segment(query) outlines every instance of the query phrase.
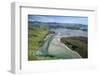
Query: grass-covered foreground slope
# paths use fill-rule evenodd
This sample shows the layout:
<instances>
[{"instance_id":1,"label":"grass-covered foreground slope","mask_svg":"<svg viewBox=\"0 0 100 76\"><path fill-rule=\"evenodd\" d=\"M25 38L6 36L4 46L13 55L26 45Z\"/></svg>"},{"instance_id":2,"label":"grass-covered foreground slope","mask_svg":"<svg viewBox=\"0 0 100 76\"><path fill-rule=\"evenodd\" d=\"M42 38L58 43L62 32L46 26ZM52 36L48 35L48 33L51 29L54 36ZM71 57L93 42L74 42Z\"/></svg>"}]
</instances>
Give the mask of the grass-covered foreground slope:
<instances>
[{"instance_id":1,"label":"grass-covered foreground slope","mask_svg":"<svg viewBox=\"0 0 100 76\"><path fill-rule=\"evenodd\" d=\"M40 47L42 46L44 38L47 36L48 32L48 27L45 25L40 26L38 25L30 25L29 23L28 28L28 60L37 60L37 57L33 55L33 52L36 52L39 48Z\"/></svg>"},{"instance_id":2,"label":"grass-covered foreground slope","mask_svg":"<svg viewBox=\"0 0 100 76\"><path fill-rule=\"evenodd\" d=\"M36 53L44 44L45 43L44 39L50 34L48 25L47 24L39 23L41 24L36 23L38 24L34 23L32 23L30 24L29 22L28 27L28 59L29 61L36 60L45 60L58 59L56 57L48 55L46 56L36 55Z\"/></svg>"},{"instance_id":3,"label":"grass-covered foreground slope","mask_svg":"<svg viewBox=\"0 0 100 76\"><path fill-rule=\"evenodd\" d=\"M83 59L84 58L88 58L88 50L87 47L88 47L87 43L88 45L87 41L87 37L63 37L62 39L61 37L61 42L65 44L67 46L74 51L75 51L81 55Z\"/></svg>"}]
</instances>

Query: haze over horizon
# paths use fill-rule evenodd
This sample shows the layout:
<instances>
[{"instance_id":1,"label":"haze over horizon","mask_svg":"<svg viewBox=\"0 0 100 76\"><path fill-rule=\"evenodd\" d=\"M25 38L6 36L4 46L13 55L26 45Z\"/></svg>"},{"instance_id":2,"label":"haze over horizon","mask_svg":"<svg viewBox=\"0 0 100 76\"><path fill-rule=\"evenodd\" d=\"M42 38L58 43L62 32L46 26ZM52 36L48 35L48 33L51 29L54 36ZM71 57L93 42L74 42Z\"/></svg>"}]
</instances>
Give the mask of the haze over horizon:
<instances>
[{"instance_id":1,"label":"haze over horizon","mask_svg":"<svg viewBox=\"0 0 100 76\"><path fill-rule=\"evenodd\" d=\"M34 21L45 22L49 22L62 23L70 23L81 24L88 25L88 17L74 16L57 16L43 15L28 15L28 21Z\"/></svg>"}]
</instances>

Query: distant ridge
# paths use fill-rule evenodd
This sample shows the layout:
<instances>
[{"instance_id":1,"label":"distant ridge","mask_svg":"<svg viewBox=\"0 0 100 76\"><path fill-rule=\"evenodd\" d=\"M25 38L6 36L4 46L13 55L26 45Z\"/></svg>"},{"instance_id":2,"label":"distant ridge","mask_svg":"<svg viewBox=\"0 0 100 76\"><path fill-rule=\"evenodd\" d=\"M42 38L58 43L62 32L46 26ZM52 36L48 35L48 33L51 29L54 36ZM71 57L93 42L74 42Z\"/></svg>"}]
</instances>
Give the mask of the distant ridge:
<instances>
[{"instance_id":1,"label":"distant ridge","mask_svg":"<svg viewBox=\"0 0 100 76\"><path fill-rule=\"evenodd\" d=\"M54 22L46 22L34 21L28 21L28 23L46 23L50 24L48 23L53 24L77 24L75 25L79 24L77 25L83 25L87 26L88 25L77 23L66 23Z\"/></svg>"},{"instance_id":2,"label":"distant ridge","mask_svg":"<svg viewBox=\"0 0 100 76\"><path fill-rule=\"evenodd\" d=\"M64 23L50 22L46 22L32 21L28 21L28 25L35 26L41 26L46 25L44 26L49 26L49 28L56 28L54 29L59 28L64 28L76 30L81 30L79 29L86 31L88 30L88 26L83 24L69 23Z\"/></svg>"}]
</instances>

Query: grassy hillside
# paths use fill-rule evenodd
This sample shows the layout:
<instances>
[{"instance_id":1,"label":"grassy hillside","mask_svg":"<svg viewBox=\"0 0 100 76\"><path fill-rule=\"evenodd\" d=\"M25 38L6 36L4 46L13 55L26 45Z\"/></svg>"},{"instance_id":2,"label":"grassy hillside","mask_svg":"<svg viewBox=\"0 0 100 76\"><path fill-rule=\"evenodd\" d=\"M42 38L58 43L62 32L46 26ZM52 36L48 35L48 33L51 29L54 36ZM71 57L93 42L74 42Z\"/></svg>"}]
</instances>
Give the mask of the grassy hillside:
<instances>
[{"instance_id":1,"label":"grassy hillside","mask_svg":"<svg viewBox=\"0 0 100 76\"><path fill-rule=\"evenodd\" d=\"M88 56L88 51L87 46L88 48L87 43L87 38L85 37L71 37L67 38L63 37L62 39L61 37L61 42L65 44L67 46L74 51L75 51L81 55L83 59L84 58L87 58Z\"/></svg>"},{"instance_id":2,"label":"grassy hillside","mask_svg":"<svg viewBox=\"0 0 100 76\"><path fill-rule=\"evenodd\" d=\"M28 28L28 60L36 60L37 59L36 56L33 56L33 52L36 52L39 48L39 46L40 48L43 43L44 38L45 38L48 33L48 27L45 25L40 26L38 25L29 25Z\"/></svg>"}]
</instances>

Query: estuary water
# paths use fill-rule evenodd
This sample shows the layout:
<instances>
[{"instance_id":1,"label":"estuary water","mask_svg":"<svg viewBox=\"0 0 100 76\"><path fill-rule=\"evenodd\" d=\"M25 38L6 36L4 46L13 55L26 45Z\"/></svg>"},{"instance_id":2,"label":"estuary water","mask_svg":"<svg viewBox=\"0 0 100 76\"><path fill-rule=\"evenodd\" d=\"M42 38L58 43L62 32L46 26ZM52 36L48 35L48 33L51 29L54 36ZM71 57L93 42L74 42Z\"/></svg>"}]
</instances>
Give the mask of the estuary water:
<instances>
[{"instance_id":1,"label":"estuary water","mask_svg":"<svg viewBox=\"0 0 100 76\"><path fill-rule=\"evenodd\" d=\"M58 28L56 29L51 29L51 31L54 31L56 33L61 33L62 37L63 35L68 36L83 36L87 37L88 35L89 34L85 31L79 30L75 30L62 28Z\"/></svg>"},{"instance_id":2,"label":"estuary water","mask_svg":"<svg viewBox=\"0 0 100 76\"><path fill-rule=\"evenodd\" d=\"M82 36L87 37L87 32L86 31L78 30L67 29L61 28L57 28L59 29L51 29L51 31L53 31L57 34L52 34L48 36L48 37L45 41L45 42L41 48L36 52L36 55L48 56L47 55L49 56L50 55L63 59L68 59L77 58L81 58L81 57L77 52L73 51L67 47L67 46L60 42L60 39L63 37L67 37L78 36Z\"/></svg>"}]
</instances>

